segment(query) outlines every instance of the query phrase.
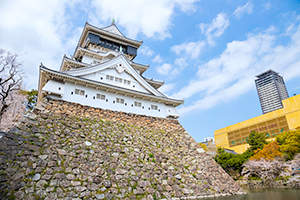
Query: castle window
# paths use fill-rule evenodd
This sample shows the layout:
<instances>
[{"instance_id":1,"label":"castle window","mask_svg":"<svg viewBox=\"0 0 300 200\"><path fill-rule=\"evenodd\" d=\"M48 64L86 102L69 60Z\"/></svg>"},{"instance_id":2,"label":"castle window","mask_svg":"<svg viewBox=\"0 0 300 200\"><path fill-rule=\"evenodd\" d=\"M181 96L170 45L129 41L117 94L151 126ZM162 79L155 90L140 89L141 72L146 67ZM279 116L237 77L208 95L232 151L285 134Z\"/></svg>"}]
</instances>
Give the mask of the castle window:
<instances>
[{"instance_id":1,"label":"castle window","mask_svg":"<svg viewBox=\"0 0 300 200\"><path fill-rule=\"evenodd\" d=\"M102 62L99 61L93 60L93 64L98 64Z\"/></svg>"},{"instance_id":2,"label":"castle window","mask_svg":"<svg viewBox=\"0 0 300 200\"><path fill-rule=\"evenodd\" d=\"M103 77L100 77L101 80L103 80Z\"/></svg>"},{"instance_id":3,"label":"castle window","mask_svg":"<svg viewBox=\"0 0 300 200\"><path fill-rule=\"evenodd\" d=\"M85 95L85 91L84 90L76 89L75 90L75 94L83 96Z\"/></svg>"},{"instance_id":4,"label":"castle window","mask_svg":"<svg viewBox=\"0 0 300 200\"><path fill-rule=\"evenodd\" d=\"M134 102L134 106L137 107L141 107L142 105L142 103L140 102Z\"/></svg>"},{"instance_id":5,"label":"castle window","mask_svg":"<svg viewBox=\"0 0 300 200\"><path fill-rule=\"evenodd\" d=\"M73 95L73 91L72 90L71 95Z\"/></svg>"},{"instance_id":6,"label":"castle window","mask_svg":"<svg viewBox=\"0 0 300 200\"><path fill-rule=\"evenodd\" d=\"M158 110L158 106L156 105L151 105L151 109L154 110Z\"/></svg>"},{"instance_id":7,"label":"castle window","mask_svg":"<svg viewBox=\"0 0 300 200\"><path fill-rule=\"evenodd\" d=\"M105 100L105 95L101 94L98 94L98 92L96 96L97 98L98 99Z\"/></svg>"},{"instance_id":8,"label":"castle window","mask_svg":"<svg viewBox=\"0 0 300 200\"><path fill-rule=\"evenodd\" d=\"M109 75L106 75L106 79L112 81L114 80L114 77Z\"/></svg>"},{"instance_id":9,"label":"castle window","mask_svg":"<svg viewBox=\"0 0 300 200\"><path fill-rule=\"evenodd\" d=\"M115 81L119 83L122 83L122 79L117 77L115 77Z\"/></svg>"},{"instance_id":10,"label":"castle window","mask_svg":"<svg viewBox=\"0 0 300 200\"><path fill-rule=\"evenodd\" d=\"M130 85L131 81L129 80L124 79L124 84Z\"/></svg>"},{"instance_id":11,"label":"castle window","mask_svg":"<svg viewBox=\"0 0 300 200\"><path fill-rule=\"evenodd\" d=\"M122 104L124 104L125 100L121 98L116 98L116 102Z\"/></svg>"},{"instance_id":12,"label":"castle window","mask_svg":"<svg viewBox=\"0 0 300 200\"><path fill-rule=\"evenodd\" d=\"M58 90L61 90L61 87L58 87Z\"/></svg>"}]
</instances>

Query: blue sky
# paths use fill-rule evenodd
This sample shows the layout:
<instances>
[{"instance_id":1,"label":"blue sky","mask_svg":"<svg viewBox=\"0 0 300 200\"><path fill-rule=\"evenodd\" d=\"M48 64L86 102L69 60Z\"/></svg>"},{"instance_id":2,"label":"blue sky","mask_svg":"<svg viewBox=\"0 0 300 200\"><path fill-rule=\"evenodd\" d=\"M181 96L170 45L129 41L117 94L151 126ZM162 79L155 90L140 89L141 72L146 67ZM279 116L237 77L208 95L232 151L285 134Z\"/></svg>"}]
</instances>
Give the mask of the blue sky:
<instances>
[{"instance_id":1,"label":"blue sky","mask_svg":"<svg viewBox=\"0 0 300 200\"><path fill-rule=\"evenodd\" d=\"M41 62L47 67L58 70L64 53L69 56L73 54L83 27L86 21L96 26L101 27L109 25L113 17L119 29L128 37L144 41L134 61L143 64L149 64L150 68L143 74L147 77L165 81L165 85L160 90L172 98L185 98L185 104L177 108L181 116L179 120L184 127L193 137L196 141L201 142L205 136L213 136L215 130L262 114L254 82L255 76L270 69L277 71L284 77L290 97L300 92L300 2L295 0L282 1L278 0L266 1L218 0L214 1L202 0L153 0L149 1L137 0L126 1L122 0L74 0L55 0L51 1L35 0L18 0L14 1L2 0L0 4L0 47L19 54L24 66L26 77L24 83L27 89L37 88L38 74L38 67Z\"/></svg>"}]
</instances>

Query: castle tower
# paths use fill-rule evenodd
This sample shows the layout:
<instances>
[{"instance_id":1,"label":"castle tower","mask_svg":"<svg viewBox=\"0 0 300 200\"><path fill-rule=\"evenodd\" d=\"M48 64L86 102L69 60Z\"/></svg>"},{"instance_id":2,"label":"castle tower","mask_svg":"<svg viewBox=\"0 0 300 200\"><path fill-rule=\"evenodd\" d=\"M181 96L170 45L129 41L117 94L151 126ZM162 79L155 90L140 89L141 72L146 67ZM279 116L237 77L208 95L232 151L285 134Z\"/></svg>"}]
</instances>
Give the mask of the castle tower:
<instances>
[{"instance_id":1,"label":"castle tower","mask_svg":"<svg viewBox=\"0 0 300 200\"><path fill-rule=\"evenodd\" d=\"M166 96L157 90L164 82L146 78L142 75L150 66L133 62L133 60L137 55L137 49L142 45L142 41L137 41L124 36L113 22L110 26L99 28L86 23L74 53L71 58L64 56L59 72L48 68L41 64L40 69L38 96L38 103L45 96L66 101L78 103L94 107L131 113L157 117L172 118L178 118L179 116L175 108L184 102L183 100L173 99Z\"/></svg>"}]
</instances>

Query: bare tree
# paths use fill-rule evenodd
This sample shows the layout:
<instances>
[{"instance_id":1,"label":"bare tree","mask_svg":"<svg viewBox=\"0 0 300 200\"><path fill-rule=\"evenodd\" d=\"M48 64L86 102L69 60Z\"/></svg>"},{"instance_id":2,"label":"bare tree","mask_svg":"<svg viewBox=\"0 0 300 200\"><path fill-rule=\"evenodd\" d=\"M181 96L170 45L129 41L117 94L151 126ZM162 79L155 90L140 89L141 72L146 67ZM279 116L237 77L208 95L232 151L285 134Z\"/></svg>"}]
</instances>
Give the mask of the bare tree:
<instances>
[{"instance_id":1,"label":"bare tree","mask_svg":"<svg viewBox=\"0 0 300 200\"><path fill-rule=\"evenodd\" d=\"M17 61L18 55L2 49L0 49L0 123L4 114L8 109L12 103L11 99L12 99L13 94L19 91L20 91L22 83L22 78L23 72L21 66L22 68L22 63L21 63Z\"/></svg>"}]
</instances>

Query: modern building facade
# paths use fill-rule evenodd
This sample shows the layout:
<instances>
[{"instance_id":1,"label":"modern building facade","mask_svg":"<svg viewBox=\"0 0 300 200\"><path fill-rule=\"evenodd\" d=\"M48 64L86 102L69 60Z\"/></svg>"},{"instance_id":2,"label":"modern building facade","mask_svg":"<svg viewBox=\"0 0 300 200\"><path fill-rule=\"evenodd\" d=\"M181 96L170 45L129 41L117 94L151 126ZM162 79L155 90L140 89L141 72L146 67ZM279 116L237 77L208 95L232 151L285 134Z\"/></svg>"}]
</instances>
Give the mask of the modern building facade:
<instances>
[{"instance_id":1,"label":"modern building facade","mask_svg":"<svg viewBox=\"0 0 300 200\"><path fill-rule=\"evenodd\" d=\"M282 100L289 98L287 90L283 79L278 73L271 70L268 71L263 73L257 76L256 75L257 79L255 81L256 86L261 106L263 114L279 109L283 107Z\"/></svg>"},{"instance_id":2,"label":"modern building facade","mask_svg":"<svg viewBox=\"0 0 300 200\"><path fill-rule=\"evenodd\" d=\"M268 140L273 140L275 136L283 132L298 129L300 128L300 95L297 95L286 99L282 101L283 108L261 115L239 123L220 129L215 131L214 135L215 139L215 143L217 147L221 147L233 150L238 153L242 153L250 147L247 143L247 139L252 131L256 131L259 133L265 133Z\"/></svg>"},{"instance_id":3,"label":"modern building facade","mask_svg":"<svg viewBox=\"0 0 300 200\"><path fill-rule=\"evenodd\" d=\"M44 96L48 96L52 98L73 102L94 107L150 116L168 118L178 118L179 116L175 108L179 105L183 103L183 100L173 99L166 96L158 90L165 82L145 78L143 74L150 66L133 62L133 60L137 55L137 49L142 45L142 41L138 41L127 38L122 34L113 22L109 27L99 28L86 23L78 43L76 50L71 58L64 56L60 67L60 71L50 69L41 64L40 69L38 96L38 104Z\"/></svg>"}]
</instances>

